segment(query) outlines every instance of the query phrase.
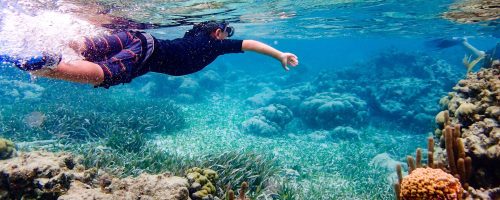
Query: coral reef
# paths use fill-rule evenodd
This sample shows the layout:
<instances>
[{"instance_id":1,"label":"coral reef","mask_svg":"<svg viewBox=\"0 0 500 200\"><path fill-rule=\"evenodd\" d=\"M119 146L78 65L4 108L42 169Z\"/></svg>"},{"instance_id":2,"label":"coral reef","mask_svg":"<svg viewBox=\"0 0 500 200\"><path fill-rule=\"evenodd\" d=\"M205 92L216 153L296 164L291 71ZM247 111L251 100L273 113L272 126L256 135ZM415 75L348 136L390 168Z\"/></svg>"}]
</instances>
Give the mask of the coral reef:
<instances>
[{"instance_id":1,"label":"coral reef","mask_svg":"<svg viewBox=\"0 0 500 200\"><path fill-rule=\"evenodd\" d=\"M216 189L214 185L219 177L216 172L210 169L204 169L196 167L189 169L185 172L189 183L189 188L192 200L210 200L214 199L214 195L216 194Z\"/></svg>"},{"instance_id":2,"label":"coral reef","mask_svg":"<svg viewBox=\"0 0 500 200\"><path fill-rule=\"evenodd\" d=\"M460 183L458 179L440 169L426 168L417 168L407 176L403 178L401 183L400 190L400 195L401 199L409 200L428 199L444 199L442 200L461 199L462 197L462 188Z\"/></svg>"},{"instance_id":3,"label":"coral reef","mask_svg":"<svg viewBox=\"0 0 500 200\"><path fill-rule=\"evenodd\" d=\"M0 160L11 158L13 156L15 156L16 152L15 146L13 142L9 140L2 138L0 138Z\"/></svg>"},{"instance_id":4,"label":"coral reef","mask_svg":"<svg viewBox=\"0 0 500 200\"><path fill-rule=\"evenodd\" d=\"M492 22L500 18L500 3L497 1L472 0L467 0L465 1L460 1L450 6L449 10L443 14L444 18L462 23L469 23L486 22L490 21Z\"/></svg>"},{"instance_id":5,"label":"coral reef","mask_svg":"<svg viewBox=\"0 0 500 200\"><path fill-rule=\"evenodd\" d=\"M472 157L473 170L470 182L471 186L478 187L496 187L500 185L500 168L496 167L500 165L500 130L499 126L500 112L499 108L500 102L500 66L489 68L485 68L476 73L469 73L466 79L459 81L457 85L453 88L454 92L449 93L449 95L442 98L440 102L445 110L436 116L436 123L439 125L435 132L436 136L440 138L440 145L444 148L446 139L443 129L445 125L454 124L460 125L461 130L455 130L461 133L458 137L460 137L465 149L465 155Z\"/></svg>"},{"instance_id":6,"label":"coral reef","mask_svg":"<svg viewBox=\"0 0 500 200\"><path fill-rule=\"evenodd\" d=\"M440 139L437 148L433 138L429 138L427 150L427 165L422 165L423 154L420 148L416 150L416 159L410 156L407 157L409 177L416 173L425 178L419 179L414 178L417 182L413 184L404 184L401 165L396 166L399 182L394 188L399 199L459 199L463 198L468 199L496 199L500 197L498 177L499 173L498 168L500 151L498 117L495 113L500 101L500 91L499 66L493 66L489 68L485 68L476 73L469 73L466 79L462 80L454 87L454 91L439 101L444 110L437 114L435 118L437 128L434 134ZM439 182L445 180L446 186L453 186L445 191L437 192L434 187L428 186L435 181ZM440 170L441 172L428 172L428 176L421 170ZM436 194L449 195L440 197L429 197ZM457 185L465 189L462 193ZM451 174L444 175L445 171Z\"/></svg>"},{"instance_id":7,"label":"coral reef","mask_svg":"<svg viewBox=\"0 0 500 200\"><path fill-rule=\"evenodd\" d=\"M95 199L137 199L138 197L148 199L166 199L189 200L188 183L186 179L168 174L156 175L142 174L138 177L120 179L111 177L93 168L85 170L70 154L62 153L57 154L37 151L39 152L22 153L17 157L0 161L0 173L2 174L0 184L2 199L85 199L90 198Z\"/></svg>"},{"instance_id":8,"label":"coral reef","mask_svg":"<svg viewBox=\"0 0 500 200\"><path fill-rule=\"evenodd\" d=\"M439 97L446 93L447 89L452 87L461 76L460 72L454 70L452 66L443 60L439 60L424 54L406 53L394 49L390 49L381 54L352 68L334 72L320 72L312 81L286 87L279 85L268 85L257 94L247 99L248 103L253 106L264 106L272 103L285 105L294 113L296 117L301 118L311 128L330 128L343 124L329 124L332 120L323 125L322 116L316 117L313 107L304 109L306 102L314 100L315 104L322 100L329 101L338 100L344 97L349 101L346 96L353 96L363 100L370 110L368 114L373 117L379 117L409 124L413 128L425 129L429 128L435 114L441 109L435 102L439 100ZM306 110L311 111L304 114ZM354 113L360 110L355 110Z\"/></svg>"}]
</instances>

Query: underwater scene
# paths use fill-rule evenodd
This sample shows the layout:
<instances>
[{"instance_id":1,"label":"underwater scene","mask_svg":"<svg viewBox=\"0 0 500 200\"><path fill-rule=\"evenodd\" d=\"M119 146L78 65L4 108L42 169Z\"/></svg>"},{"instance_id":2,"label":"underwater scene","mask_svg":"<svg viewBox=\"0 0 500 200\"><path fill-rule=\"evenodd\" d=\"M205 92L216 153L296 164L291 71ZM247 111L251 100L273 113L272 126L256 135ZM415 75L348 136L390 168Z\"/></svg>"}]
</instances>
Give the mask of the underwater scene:
<instances>
[{"instance_id":1,"label":"underwater scene","mask_svg":"<svg viewBox=\"0 0 500 200\"><path fill-rule=\"evenodd\" d=\"M102 199L251 200L414 199L500 199L500 1L454 0L421 1L371 0L268 0L229 0L211 1L189 0L89 0L0 0L0 199ZM115 80L107 62L94 62L74 47L75 41L118 36L114 34L134 29L131 49L123 48L144 64L134 66L147 66L149 60L163 59L168 63L184 56L207 65L193 73L174 75L151 71L105 86L94 84L97 79L86 79L86 72L73 76L73 69L98 69L102 83ZM163 41L175 41L207 21L220 23L208 34L216 40L239 41L241 47L210 62L193 51L201 50L210 55L224 50L200 47L190 52L172 44L167 56L157 55ZM144 34L155 37L154 47L145 45ZM128 70L129 62L116 65ZM132 48L139 47L140 56L135 55ZM113 45L104 38L105 46ZM152 54L147 54L145 48L152 49ZM77 66L64 63L82 63Z\"/></svg>"}]
</instances>

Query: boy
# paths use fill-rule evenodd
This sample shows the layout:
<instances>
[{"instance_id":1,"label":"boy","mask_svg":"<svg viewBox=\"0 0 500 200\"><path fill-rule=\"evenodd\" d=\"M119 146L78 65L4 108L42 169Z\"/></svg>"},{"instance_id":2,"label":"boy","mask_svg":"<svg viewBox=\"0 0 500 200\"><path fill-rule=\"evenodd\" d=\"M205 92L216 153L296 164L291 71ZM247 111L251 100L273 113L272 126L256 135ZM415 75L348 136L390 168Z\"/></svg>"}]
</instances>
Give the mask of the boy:
<instances>
[{"instance_id":1,"label":"boy","mask_svg":"<svg viewBox=\"0 0 500 200\"><path fill-rule=\"evenodd\" d=\"M288 65L295 67L299 64L297 56L291 53L283 53L263 43L253 40L242 40L226 39L234 35L234 29L225 22L209 21L194 25L192 29L186 32L183 38L171 40L163 40L157 39L145 32L133 31L122 32L108 36L96 38L85 38L83 42L71 42L69 46L82 55L86 60L61 62L61 56L45 54L39 59L34 59L17 62L13 62L21 69L32 72L34 75L82 83L92 84L96 87L108 88L121 83L128 83L134 78L151 71L176 76L180 76L197 72L212 62L220 55L231 53L241 53L245 51L252 51L273 57L279 61L285 70L289 70Z\"/></svg>"}]
</instances>

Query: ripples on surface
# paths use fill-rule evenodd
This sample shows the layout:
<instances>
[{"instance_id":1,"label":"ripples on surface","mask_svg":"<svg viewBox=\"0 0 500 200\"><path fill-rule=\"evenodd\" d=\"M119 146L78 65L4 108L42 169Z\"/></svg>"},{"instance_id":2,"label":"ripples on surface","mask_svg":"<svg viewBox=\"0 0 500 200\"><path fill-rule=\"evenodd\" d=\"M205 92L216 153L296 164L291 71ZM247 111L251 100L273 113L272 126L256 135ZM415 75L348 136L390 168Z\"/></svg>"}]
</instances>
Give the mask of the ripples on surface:
<instances>
[{"instance_id":1,"label":"ripples on surface","mask_svg":"<svg viewBox=\"0 0 500 200\"><path fill-rule=\"evenodd\" d=\"M20 0L17 4L25 10L32 12L37 9L56 9L68 3L80 5L100 5L99 9L93 8L91 12L106 13L114 16L127 18L139 22L157 24L165 27L188 25L198 22L215 19L219 20L224 19L235 23L238 32L246 35L253 36L291 38L318 38L369 35L382 36L415 37L449 36L458 36L467 35L482 36L498 35L498 27L494 26L463 25L448 21L442 18L442 14L448 10L453 1L449 0L435 1L391 1L373 0L369 1L349 0L307 0L303 1L277 0L268 1L254 0L225 0L208 2L197 0L187 0L183 1L175 0L130 1L102 0L85 1L81 0L56 0L52 1L42 0L34 1Z\"/></svg>"},{"instance_id":2,"label":"ripples on surface","mask_svg":"<svg viewBox=\"0 0 500 200\"><path fill-rule=\"evenodd\" d=\"M170 26L184 25L212 19L223 19L240 23L238 27L245 32L250 30L257 35L266 35L270 37L303 38L335 37L340 36L369 35L416 36L440 36L444 33L454 34L483 35L491 35L496 27L458 25L442 18L442 13L447 11L452 1L448 0L442 1L384 1L380 0L362 1L354 0L350 1L346 0L327 1L323 0L312 0L300 1L278 0L269 1L251 0L241 1L229 0L206 2L196 0L186 1L118 1L100 0L99 3L107 7L111 14L133 19L142 22L147 22Z\"/></svg>"}]
</instances>

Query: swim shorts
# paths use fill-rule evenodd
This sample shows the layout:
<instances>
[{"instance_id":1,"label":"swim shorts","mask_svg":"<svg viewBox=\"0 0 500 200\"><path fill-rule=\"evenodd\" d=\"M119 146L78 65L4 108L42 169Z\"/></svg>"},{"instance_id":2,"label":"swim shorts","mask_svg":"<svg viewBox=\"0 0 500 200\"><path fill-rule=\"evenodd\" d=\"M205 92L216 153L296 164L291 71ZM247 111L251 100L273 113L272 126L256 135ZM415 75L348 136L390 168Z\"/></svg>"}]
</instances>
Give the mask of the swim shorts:
<instances>
[{"instance_id":1,"label":"swim shorts","mask_svg":"<svg viewBox=\"0 0 500 200\"><path fill-rule=\"evenodd\" d=\"M86 60L98 64L102 69L104 73L104 80L100 85L94 86L108 88L111 86L117 85L121 83L129 83L134 78L144 74L149 70L144 68L143 63L145 54L147 53L147 48L145 52L142 48L146 47L143 43L144 36L137 32L126 31L107 36L91 38L85 38L86 49L82 54Z\"/></svg>"}]
</instances>

